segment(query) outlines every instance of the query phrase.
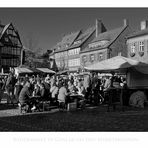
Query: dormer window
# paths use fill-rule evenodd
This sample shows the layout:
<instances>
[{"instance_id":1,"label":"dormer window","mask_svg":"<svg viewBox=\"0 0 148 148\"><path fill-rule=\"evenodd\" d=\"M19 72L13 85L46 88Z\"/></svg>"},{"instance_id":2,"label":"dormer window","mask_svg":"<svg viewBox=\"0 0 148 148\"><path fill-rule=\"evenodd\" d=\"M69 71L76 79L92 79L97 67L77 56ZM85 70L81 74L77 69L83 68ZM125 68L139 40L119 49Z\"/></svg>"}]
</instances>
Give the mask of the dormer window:
<instances>
[{"instance_id":1,"label":"dormer window","mask_svg":"<svg viewBox=\"0 0 148 148\"><path fill-rule=\"evenodd\" d=\"M74 45L82 43L81 42L81 40L78 40L74 42Z\"/></svg>"},{"instance_id":2,"label":"dormer window","mask_svg":"<svg viewBox=\"0 0 148 148\"><path fill-rule=\"evenodd\" d=\"M61 47L59 45L57 49L59 50Z\"/></svg>"},{"instance_id":3,"label":"dormer window","mask_svg":"<svg viewBox=\"0 0 148 148\"><path fill-rule=\"evenodd\" d=\"M70 47L69 46L69 44L66 44L66 48Z\"/></svg>"}]
</instances>

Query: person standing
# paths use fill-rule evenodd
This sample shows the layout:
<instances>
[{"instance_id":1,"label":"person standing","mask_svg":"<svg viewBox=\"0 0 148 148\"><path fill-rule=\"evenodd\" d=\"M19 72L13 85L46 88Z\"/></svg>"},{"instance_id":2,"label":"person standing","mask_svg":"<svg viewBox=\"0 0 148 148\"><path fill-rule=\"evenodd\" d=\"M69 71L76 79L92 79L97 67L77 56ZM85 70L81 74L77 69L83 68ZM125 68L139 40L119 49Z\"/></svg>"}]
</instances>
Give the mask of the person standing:
<instances>
[{"instance_id":1,"label":"person standing","mask_svg":"<svg viewBox=\"0 0 148 148\"><path fill-rule=\"evenodd\" d=\"M21 90L23 87L21 84L19 77L15 85L14 91L15 99L18 104L19 101L19 95L21 91Z\"/></svg>"},{"instance_id":2,"label":"person standing","mask_svg":"<svg viewBox=\"0 0 148 148\"><path fill-rule=\"evenodd\" d=\"M51 101L52 103L56 103L57 102L58 88L55 82L52 87L51 85L50 91L51 95Z\"/></svg>"},{"instance_id":3,"label":"person standing","mask_svg":"<svg viewBox=\"0 0 148 148\"><path fill-rule=\"evenodd\" d=\"M59 90L58 98L59 106L60 108L64 109L66 104L67 90L65 86L65 82L64 84L62 81L61 86Z\"/></svg>"}]
</instances>

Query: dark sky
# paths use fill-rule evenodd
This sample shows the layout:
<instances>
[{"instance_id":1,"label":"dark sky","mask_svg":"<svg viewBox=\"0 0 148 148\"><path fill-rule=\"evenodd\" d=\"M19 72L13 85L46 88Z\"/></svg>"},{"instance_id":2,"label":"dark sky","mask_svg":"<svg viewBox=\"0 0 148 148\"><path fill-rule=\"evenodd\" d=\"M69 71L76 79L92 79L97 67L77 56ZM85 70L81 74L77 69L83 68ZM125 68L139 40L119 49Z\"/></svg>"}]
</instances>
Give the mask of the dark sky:
<instances>
[{"instance_id":1,"label":"dark sky","mask_svg":"<svg viewBox=\"0 0 148 148\"><path fill-rule=\"evenodd\" d=\"M10 22L12 22L18 30L24 45L27 41L28 36L32 36L28 38L33 38L37 48L38 47L43 48L45 52L48 48L49 49L59 41L63 35L84 28L84 29L90 26L95 25L95 20L96 18L101 19L108 30L111 29L115 29L113 28L120 27L123 23L123 19L125 18L129 19L129 22L132 27L137 29L140 25L140 21L145 20L143 19L148 19L148 8L0 8L0 19L2 23L6 24Z\"/></svg>"}]
</instances>

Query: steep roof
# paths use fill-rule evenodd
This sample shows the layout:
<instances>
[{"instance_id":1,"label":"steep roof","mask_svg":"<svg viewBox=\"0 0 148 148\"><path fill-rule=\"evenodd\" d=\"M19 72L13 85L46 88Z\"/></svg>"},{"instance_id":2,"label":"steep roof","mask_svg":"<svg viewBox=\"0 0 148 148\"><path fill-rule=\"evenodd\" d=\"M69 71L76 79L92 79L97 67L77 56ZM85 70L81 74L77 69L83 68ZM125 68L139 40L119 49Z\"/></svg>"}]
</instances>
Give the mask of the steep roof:
<instances>
[{"instance_id":1,"label":"steep roof","mask_svg":"<svg viewBox=\"0 0 148 148\"><path fill-rule=\"evenodd\" d=\"M59 42L52 48L56 51L55 52L65 51L67 48L68 50L68 48L74 41L77 37L79 35L80 31L76 31L78 32L71 33L67 35L66 35L62 38L61 42Z\"/></svg>"},{"instance_id":2,"label":"steep roof","mask_svg":"<svg viewBox=\"0 0 148 148\"><path fill-rule=\"evenodd\" d=\"M95 27L91 27L85 30L82 30L80 34L76 40L75 41L75 42L80 41L79 43L75 44L73 43L69 48L69 49L78 47L82 45L89 37L91 35L93 35L91 34L95 31Z\"/></svg>"},{"instance_id":3,"label":"steep roof","mask_svg":"<svg viewBox=\"0 0 148 148\"><path fill-rule=\"evenodd\" d=\"M12 24L13 23L10 23L6 25L1 25L0 23L0 40L2 38L8 28L11 26L13 27L16 34L17 35L21 45L22 45L22 43L19 35L18 32ZM2 44L2 43L1 42L1 44Z\"/></svg>"},{"instance_id":4,"label":"steep roof","mask_svg":"<svg viewBox=\"0 0 148 148\"><path fill-rule=\"evenodd\" d=\"M1 38L7 29L10 25L11 24L8 24L2 27L0 27L0 40Z\"/></svg>"},{"instance_id":5,"label":"steep roof","mask_svg":"<svg viewBox=\"0 0 148 148\"><path fill-rule=\"evenodd\" d=\"M144 35L148 35L148 27L147 29L136 31L132 33L128 36L127 37L127 38L131 38L140 36Z\"/></svg>"},{"instance_id":6,"label":"steep roof","mask_svg":"<svg viewBox=\"0 0 148 148\"><path fill-rule=\"evenodd\" d=\"M0 23L0 35L2 33L4 26L5 25L1 25Z\"/></svg>"},{"instance_id":7,"label":"steep roof","mask_svg":"<svg viewBox=\"0 0 148 148\"><path fill-rule=\"evenodd\" d=\"M123 26L125 27L121 27L111 30L107 31L103 33L101 33L97 36L99 37L94 38L91 42L90 44L93 43L100 41L107 40L108 42L102 46L93 48L88 48L90 47L85 48L82 52L81 50L82 53L85 52L96 50L106 48L110 46L118 37L127 27L128 26Z\"/></svg>"}]
</instances>

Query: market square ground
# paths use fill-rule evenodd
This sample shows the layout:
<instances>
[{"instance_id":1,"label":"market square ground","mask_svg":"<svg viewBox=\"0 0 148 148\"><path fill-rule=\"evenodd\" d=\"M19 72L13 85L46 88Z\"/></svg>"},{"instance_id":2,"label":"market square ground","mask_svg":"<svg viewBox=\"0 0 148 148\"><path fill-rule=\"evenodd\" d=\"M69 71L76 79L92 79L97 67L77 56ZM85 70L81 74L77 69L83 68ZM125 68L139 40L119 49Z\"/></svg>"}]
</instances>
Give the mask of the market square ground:
<instances>
[{"instance_id":1,"label":"market square ground","mask_svg":"<svg viewBox=\"0 0 148 148\"><path fill-rule=\"evenodd\" d=\"M77 131L84 132L82 131L93 132L106 131L104 132L113 131L137 131L135 132L142 131L148 131L148 106L143 109L134 108L128 107L125 108L125 111L121 111L121 108L118 107L116 111L113 111L107 112L107 107L102 105L103 106L91 107L87 107L84 111L80 110L69 112L59 112L58 109L53 109L50 111L42 113L33 113L24 115L20 115L18 110L17 107L9 106L5 104L1 104L0 107L0 131L37 131L50 132L50 131L54 132L58 131L60 132L65 131L71 131L69 132Z\"/></svg>"}]
</instances>

